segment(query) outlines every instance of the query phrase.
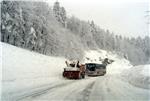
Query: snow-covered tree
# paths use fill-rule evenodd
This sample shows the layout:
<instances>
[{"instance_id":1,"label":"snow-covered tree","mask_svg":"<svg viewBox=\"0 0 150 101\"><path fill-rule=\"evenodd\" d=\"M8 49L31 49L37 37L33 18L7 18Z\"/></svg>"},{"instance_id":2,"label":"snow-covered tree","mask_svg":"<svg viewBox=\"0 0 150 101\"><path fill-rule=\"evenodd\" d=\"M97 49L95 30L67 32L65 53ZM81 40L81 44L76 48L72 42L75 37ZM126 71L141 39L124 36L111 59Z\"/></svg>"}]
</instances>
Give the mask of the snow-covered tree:
<instances>
[{"instance_id":1,"label":"snow-covered tree","mask_svg":"<svg viewBox=\"0 0 150 101\"><path fill-rule=\"evenodd\" d=\"M66 15L66 11L64 7L61 7L60 10L61 22L62 23L65 28L66 26L66 22L67 16Z\"/></svg>"},{"instance_id":2,"label":"snow-covered tree","mask_svg":"<svg viewBox=\"0 0 150 101\"><path fill-rule=\"evenodd\" d=\"M60 21L60 5L58 1L57 0L54 4L53 8L54 14L57 20Z\"/></svg>"},{"instance_id":3,"label":"snow-covered tree","mask_svg":"<svg viewBox=\"0 0 150 101\"><path fill-rule=\"evenodd\" d=\"M60 7L60 5L58 1L57 0L54 4L53 9L54 15L58 22L59 21L65 28L66 26L66 19L67 19L66 15L66 11L64 7Z\"/></svg>"}]
</instances>

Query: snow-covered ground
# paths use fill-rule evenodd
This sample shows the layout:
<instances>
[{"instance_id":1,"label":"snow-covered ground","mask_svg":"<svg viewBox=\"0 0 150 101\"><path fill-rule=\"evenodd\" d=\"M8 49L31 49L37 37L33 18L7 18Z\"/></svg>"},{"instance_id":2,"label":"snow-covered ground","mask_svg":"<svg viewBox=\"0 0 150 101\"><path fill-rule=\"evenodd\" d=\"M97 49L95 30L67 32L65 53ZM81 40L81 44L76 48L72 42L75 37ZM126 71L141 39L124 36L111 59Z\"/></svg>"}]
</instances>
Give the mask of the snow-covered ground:
<instances>
[{"instance_id":1,"label":"snow-covered ground","mask_svg":"<svg viewBox=\"0 0 150 101\"><path fill-rule=\"evenodd\" d=\"M2 45L0 45L0 81L2 81ZM0 83L0 98L1 100L2 91L1 93L2 89L2 83Z\"/></svg>"},{"instance_id":2,"label":"snow-covered ground","mask_svg":"<svg viewBox=\"0 0 150 101\"><path fill-rule=\"evenodd\" d=\"M146 89L150 89L150 65L141 65L139 66L135 66L131 68L124 71L123 74L125 78L128 78L127 81L128 79L128 82L138 87L145 88Z\"/></svg>"},{"instance_id":3,"label":"snow-covered ground","mask_svg":"<svg viewBox=\"0 0 150 101\"><path fill-rule=\"evenodd\" d=\"M14 46L2 43L0 43L0 46L2 46L2 88L2 95L3 99L12 99L12 97L19 95L22 93L26 93L25 92L35 88L41 86L41 85L54 84L54 82L59 81L57 82L59 85L60 80L64 80L62 78L62 74L63 68L65 65L64 61L66 60L64 58L50 57L46 56L33 52L19 48L18 48Z\"/></svg>"},{"instance_id":4,"label":"snow-covered ground","mask_svg":"<svg viewBox=\"0 0 150 101\"><path fill-rule=\"evenodd\" d=\"M137 71L141 71L140 73L145 77L149 76L149 67L145 67L139 70L135 71L134 72L133 67L130 62L116 55L106 51L102 50L94 51L96 50L86 51L85 53L85 57L82 62L94 62L101 63L100 59L108 58L114 60L114 62L107 66L107 73L105 76L93 77L87 77L81 80L68 80L63 78L62 75L63 68L65 67L65 58L58 57L46 56L33 52L26 50L10 45L4 43L0 43L0 45L2 48L2 74L3 72L2 79L2 101L88 101L106 101L115 100L130 101L128 100L135 101L146 101L150 100L149 95L150 97L150 91L147 89L139 88L128 83L129 74L128 76L125 71L130 71L131 74L137 73ZM126 80L121 79L123 75ZM150 82L146 80L148 83Z\"/></svg>"}]
</instances>

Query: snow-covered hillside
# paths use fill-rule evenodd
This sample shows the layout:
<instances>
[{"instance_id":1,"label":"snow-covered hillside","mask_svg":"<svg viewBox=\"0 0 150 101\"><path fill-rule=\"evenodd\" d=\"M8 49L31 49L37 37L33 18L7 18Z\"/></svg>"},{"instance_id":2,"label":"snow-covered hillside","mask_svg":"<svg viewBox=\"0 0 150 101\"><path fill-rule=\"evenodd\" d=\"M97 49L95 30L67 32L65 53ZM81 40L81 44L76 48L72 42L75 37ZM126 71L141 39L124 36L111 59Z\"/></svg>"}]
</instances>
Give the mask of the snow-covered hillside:
<instances>
[{"instance_id":1,"label":"snow-covered hillside","mask_svg":"<svg viewBox=\"0 0 150 101\"><path fill-rule=\"evenodd\" d=\"M101 59L108 58L114 60L114 62L113 63L108 65L107 68L107 75L94 78L96 77L86 77L85 79L81 80L68 80L63 78L62 75L63 67L65 67L65 58L59 57L46 56L33 52L16 47L8 44L2 43L0 43L0 45L2 48L2 74L3 72L2 81L2 101L13 101L25 99L27 98L28 99L24 101L32 101L32 100L36 101L40 101L44 99L44 101L55 100L60 101L67 101L65 100L71 101L82 100L87 101L85 100L90 99L92 101L98 101L96 100L92 100L95 99L92 94L94 94L95 90L99 90L95 88L98 88L103 89L104 93L102 94L103 96L105 92L106 93L110 96L106 99L123 99L119 94L121 94L114 91L118 91L117 90L117 89L112 87L113 83L121 87L123 91L122 92L122 94L124 94L124 92L129 92L124 90L129 89L135 90L134 91L130 93L131 98L135 98L138 97L137 92L142 96L141 99L148 99L148 92L149 91L138 88L132 86L127 82L122 81L124 80L119 79L122 75L123 71L131 70L131 73L135 73L130 62L110 52L107 52L103 50L97 50L99 51L94 50L86 51L85 54L84 58L82 62L84 63L90 62L94 62L101 63ZM113 93L110 93L110 91L117 93L116 98L113 97ZM105 83L107 83L107 87L111 87L110 88L109 90L105 89L106 87ZM147 70L148 68L146 67L142 70ZM97 92L97 96L99 96L100 92ZM145 75L145 71L139 70L142 71ZM118 90L120 93L122 91L121 90ZM112 82L113 79L116 82ZM64 93L67 91L68 89L68 93ZM125 98L128 94L125 94ZM105 94L104 99L106 98L106 95ZM128 78L126 75L126 79ZM130 88L126 87L130 86ZM102 81L104 82L99 82ZM122 88L125 87L127 88Z\"/></svg>"},{"instance_id":2,"label":"snow-covered hillside","mask_svg":"<svg viewBox=\"0 0 150 101\"><path fill-rule=\"evenodd\" d=\"M44 85L55 81L62 78L62 72L63 68L65 65L64 63L65 59L63 58L52 57L46 56L33 52L19 48L16 47L8 44L2 43L0 43L0 45L2 48L2 75L2 87L3 87L2 91L3 97L7 97L11 95L15 94L15 92L19 92L27 90L44 84Z\"/></svg>"}]
</instances>

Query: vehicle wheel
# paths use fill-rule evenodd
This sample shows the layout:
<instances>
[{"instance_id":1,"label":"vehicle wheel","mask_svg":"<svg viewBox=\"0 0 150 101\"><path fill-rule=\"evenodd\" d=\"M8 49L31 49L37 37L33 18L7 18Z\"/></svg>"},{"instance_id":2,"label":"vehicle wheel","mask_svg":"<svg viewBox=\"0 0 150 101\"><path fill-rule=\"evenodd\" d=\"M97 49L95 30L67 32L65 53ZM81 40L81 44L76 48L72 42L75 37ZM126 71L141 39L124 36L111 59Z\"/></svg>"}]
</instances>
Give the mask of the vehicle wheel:
<instances>
[{"instance_id":1,"label":"vehicle wheel","mask_svg":"<svg viewBox=\"0 0 150 101\"><path fill-rule=\"evenodd\" d=\"M84 73L82 76L83 80L85 77Z\"/></svg>"}]
</instances>

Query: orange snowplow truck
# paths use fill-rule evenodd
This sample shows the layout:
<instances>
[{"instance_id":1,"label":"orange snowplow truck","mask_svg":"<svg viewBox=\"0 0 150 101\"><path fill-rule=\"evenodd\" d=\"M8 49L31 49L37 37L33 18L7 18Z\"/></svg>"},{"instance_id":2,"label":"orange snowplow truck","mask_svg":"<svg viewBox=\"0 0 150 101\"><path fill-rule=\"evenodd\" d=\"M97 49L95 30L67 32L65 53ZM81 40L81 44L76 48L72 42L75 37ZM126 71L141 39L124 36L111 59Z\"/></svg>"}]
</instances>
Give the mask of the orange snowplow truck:
<instances>
[{"instance_id":1,"label":"orange snowplow truck","mask_svg":"<svg viewBox=\"0 0 150 101\"><path fill-rule=\"evenodd\" d=\"M81 79L85 78L85 65L81 64L79 64L79 61L75 62L75 61L70 62L72 63L68 63L67 61L65 62L67 66L68 67L64 68L63 75L63 77L70 79Z\"/></svg>"}]
</instances>

